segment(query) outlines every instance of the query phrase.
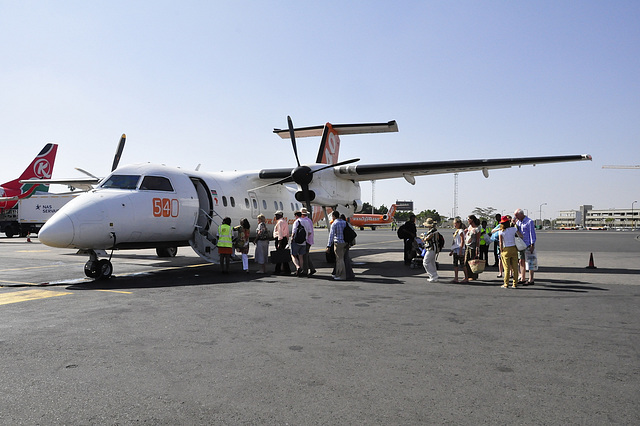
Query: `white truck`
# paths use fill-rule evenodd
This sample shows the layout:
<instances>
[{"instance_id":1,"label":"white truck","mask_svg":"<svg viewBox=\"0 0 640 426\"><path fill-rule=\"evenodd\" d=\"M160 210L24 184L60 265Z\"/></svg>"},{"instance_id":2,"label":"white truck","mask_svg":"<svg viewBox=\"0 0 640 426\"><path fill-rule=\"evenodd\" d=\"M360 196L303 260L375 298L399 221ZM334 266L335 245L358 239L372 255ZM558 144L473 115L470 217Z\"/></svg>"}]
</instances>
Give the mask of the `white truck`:
<instances>
[{"instance_id":1,"label":"white truck","mask_svg":"<svg viewBox=\"0 0 640 426\"><path fill-rule=\"evenodd\" d=\"M46 221L66 203L80 194L81 192L76 193L57 194L41 195L34 195L28 198L21 199L17 206L17 217L14 213L3 222L2 230L8 238L15 235L26 236L30 233L37 234L39 230Z\"/></svg>"}]
</instances>

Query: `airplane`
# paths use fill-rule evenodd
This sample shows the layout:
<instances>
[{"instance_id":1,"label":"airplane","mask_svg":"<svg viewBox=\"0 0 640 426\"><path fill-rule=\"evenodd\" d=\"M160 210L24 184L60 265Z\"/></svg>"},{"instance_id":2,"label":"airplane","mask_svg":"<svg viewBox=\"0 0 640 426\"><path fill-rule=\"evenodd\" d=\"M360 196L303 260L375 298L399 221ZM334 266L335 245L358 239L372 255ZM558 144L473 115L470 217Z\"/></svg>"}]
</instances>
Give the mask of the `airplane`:
<instances>
[{"instance_id":1,"label":"airplane","mask_svg":"<svg viewBox=\"0 0 640 426\"><path fill-rule=\"evenodd\" d=\"M397 205L396 204L392 204L389 210L386 214L353 214L350 218L350 224L355 227L359 227L362 231L365 227L369 227L373 230L380 225L391 223L395 214Z\"/></svg>"},{"instance_id":2,"label":"airplane","mask_svg":"<svg viewBox=\"0 0 640 426\"><path fill-rule=\"evenodd\" d=\"M37 191L42 192L48 192L48 185L46 180L51 178L58 146L57 144L47 143L44 147L18 178L0 185L0 214L12 208L17 204L20 199L29 197Z\"/></svg>"},{"instance_id":3,"label":"airplane","mask_svg":"<svg viewBox=\"0 0 640 426\"><path fill-rule=\"evenodd\" d=\"M178 246L190 246L202 258L212 263L218 263L216 231L223 218L230 217L235 225L243 218L249 219L252 229L256 229L258 213L271 219L277 210L283 211L285 219L293 223L294 211L305 205L310 212L317 205L325 215L328 207L335 209L349 217L362 208L360 181L403 177L408 183L415 184L415 176L480 170L487 178L489 170L546 163L591 160L591 155L572 155L539 157L353 165L358 159L338 161L341 135L398 132L396 121L384 123L342 124L295 128L288 116L288 129L273 129L282 139L291 139L297 166L249 171L209 172L176 168L158 164L134 164L118 167L114 160L114 170L93 189L73 199L59 210L40 230L39 240L50 247L82 249L90 256L83 270L88 278L107 279L114 273L111 258L115 249L131 249L154 248L167 251L170 256ZM297 152L296 137L321 136L320 148L315 163L301 164ZM108 250L112 250L108 258L101 258ZM273 220L269 219L266 224L273 229Z\"/></svg>"}]
</instances>

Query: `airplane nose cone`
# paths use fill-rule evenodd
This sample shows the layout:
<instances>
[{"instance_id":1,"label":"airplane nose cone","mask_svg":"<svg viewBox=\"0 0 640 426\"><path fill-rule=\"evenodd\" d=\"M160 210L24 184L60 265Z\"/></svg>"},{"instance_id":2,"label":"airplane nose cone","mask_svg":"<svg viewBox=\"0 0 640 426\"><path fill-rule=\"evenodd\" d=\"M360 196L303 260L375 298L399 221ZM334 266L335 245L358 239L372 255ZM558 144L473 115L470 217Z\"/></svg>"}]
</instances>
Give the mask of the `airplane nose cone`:
<instances>
[{"instance_id":1,"label":"airplane nose cone","mask_svg":"<svg viewBox=\"0 0 640 426\"><path fill-rule=\"evenodd\" d=\"M74 238L74 225L70 218L65 214L56 215L47 221L41 229L38 234L39 241L46 245L54 247L65 248L70 246Z\"/></svg>"}]
</instances>

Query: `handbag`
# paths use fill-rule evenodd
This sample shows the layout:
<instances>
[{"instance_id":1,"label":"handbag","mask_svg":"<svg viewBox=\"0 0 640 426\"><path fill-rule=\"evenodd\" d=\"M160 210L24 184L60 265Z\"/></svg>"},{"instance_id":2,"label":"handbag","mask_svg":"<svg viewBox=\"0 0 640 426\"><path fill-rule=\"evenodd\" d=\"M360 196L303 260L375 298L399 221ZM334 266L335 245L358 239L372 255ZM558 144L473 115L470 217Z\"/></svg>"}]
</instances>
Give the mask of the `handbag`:
<instances>
[{"instance_id":1,"label":"handbag","mask_svg":"<svg viewBox=\"0 0 640 426\"><path fill-rule=\"evenodd\" d=\"M326 248L325 255L325 259L327 263L334 263L336 262L336 258L335 251L333 245L330 245L332 246Z\"/></svg>"},{"instance_id":2,"label":"handbag","mask_svg":"<svg viewBox=\"0 0 640 426\"><path fill-rule=\"evenodd\" d=\"M484 271L486 262L484 261L486 260L477 259L473 259L468 262L472 273L477 274L481 273Z\"/></svg>"},{"instance_id":3,"label":"handbag","mask_svg":"<svg viewBox=\"0 0 640 426\"><path fill-rule=\"evenodd\" d=\"M515 245L518 251L522 251L526 249L527 247L526 243L523 241L524 240L517 235L515 237Z\"/></svg>"},{"instance_id":4,"label":"handbag","mask_svg":"<svg viewBox=\"0 0 640 426\"><path fill-rule=\"evenodd\" d=\"M278 250L272 251L270 253L270 262L274 264L283 263L288 263L291 259L291 254L289 249L282 249Z\"/></svg>"}]
</instances>

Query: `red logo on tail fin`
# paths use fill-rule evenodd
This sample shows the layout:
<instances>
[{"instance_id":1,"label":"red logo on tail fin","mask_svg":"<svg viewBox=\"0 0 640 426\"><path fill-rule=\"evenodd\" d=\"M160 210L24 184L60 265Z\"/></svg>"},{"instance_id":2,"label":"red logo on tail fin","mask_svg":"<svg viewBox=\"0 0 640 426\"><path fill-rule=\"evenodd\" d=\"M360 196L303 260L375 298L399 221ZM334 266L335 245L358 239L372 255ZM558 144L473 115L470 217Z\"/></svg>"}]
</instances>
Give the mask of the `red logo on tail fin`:
<instances>
[{"instance_id":1,"label":"red logo on tail fin","mask_svg":"<svg viewBox=\"0 0 640 426\"><path fill-rule=\"evenodd\" d=\"M330 123L326 123L323 133L319 152L317 162L327 164L334 164L338 162L338 158L340 145L340 139L338 133L335 131Z\"/></svg>"}]
</instances>

